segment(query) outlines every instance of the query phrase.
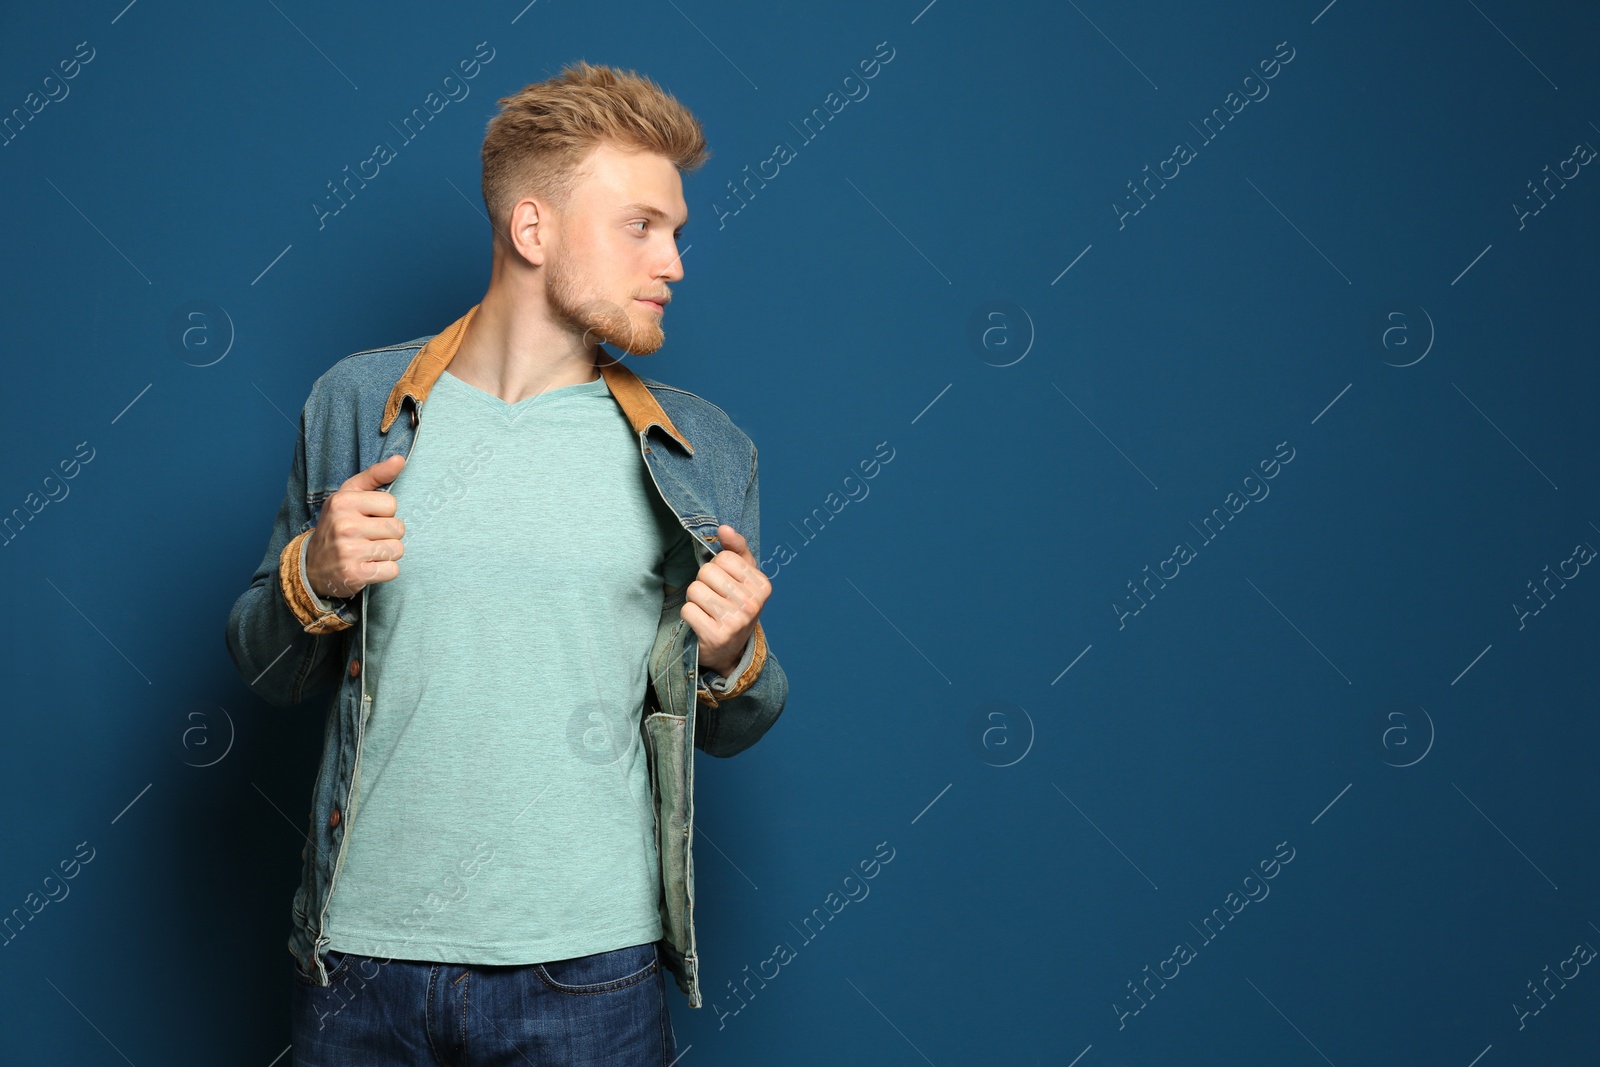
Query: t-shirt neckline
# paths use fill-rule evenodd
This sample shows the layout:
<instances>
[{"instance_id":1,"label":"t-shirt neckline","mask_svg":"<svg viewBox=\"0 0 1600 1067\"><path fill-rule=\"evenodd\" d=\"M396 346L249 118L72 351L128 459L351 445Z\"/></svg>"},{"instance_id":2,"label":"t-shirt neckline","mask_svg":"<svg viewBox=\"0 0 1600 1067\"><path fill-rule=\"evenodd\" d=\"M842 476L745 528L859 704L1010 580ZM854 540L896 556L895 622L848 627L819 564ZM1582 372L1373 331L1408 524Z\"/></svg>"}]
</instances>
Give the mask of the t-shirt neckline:
<instances>
[{"instance_id":1,"label":"t-shirt neckline","mask_svg":"<svg viewBox=\"0 0 1600 1067\"><path fill-rule=\"evenodd\" d=\"M597 394L607 394L609 390L603 374L590 381L570 384L545 391L512 403L471 384L453 374L447 368L441 371L440 380L448 379L455 387L476 397L500 411L509 414L519 413L538 402L550 402L566 398Z\"/></svg>"}]
</instances>

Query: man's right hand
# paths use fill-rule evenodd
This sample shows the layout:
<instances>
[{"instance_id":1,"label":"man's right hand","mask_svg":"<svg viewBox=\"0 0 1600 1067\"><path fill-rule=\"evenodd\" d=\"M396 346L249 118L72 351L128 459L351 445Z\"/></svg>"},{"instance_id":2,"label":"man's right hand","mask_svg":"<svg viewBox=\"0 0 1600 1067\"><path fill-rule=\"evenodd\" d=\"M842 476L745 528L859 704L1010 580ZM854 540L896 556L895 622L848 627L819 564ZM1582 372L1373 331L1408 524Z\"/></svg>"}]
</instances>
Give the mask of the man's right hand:
<instances>
[{"instance_id":1,"label":"man's right hand","mask_svg":"<svg viewBox=\"0 0 1600 1067\"><path fill-rule=\"evenodd\" d=\"M350 477L324 501L319 520L306 543L306 579L318 597L351 597L368 584L391 581L398 576L398 560L403 554L404 521L396 517L397 499L391 494L378 489L394 480L403 468L406 456L398 453Z\"/></svg>"}]
</instances>

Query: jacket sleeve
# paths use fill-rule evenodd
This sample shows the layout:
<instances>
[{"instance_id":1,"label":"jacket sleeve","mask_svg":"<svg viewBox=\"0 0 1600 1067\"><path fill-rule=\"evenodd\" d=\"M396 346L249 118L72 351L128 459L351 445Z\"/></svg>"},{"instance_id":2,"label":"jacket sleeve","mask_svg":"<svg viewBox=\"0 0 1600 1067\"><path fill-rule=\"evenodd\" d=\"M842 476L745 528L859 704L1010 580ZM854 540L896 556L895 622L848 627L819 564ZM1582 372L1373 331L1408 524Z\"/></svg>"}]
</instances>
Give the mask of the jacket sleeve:
<instances>
[{"instance_id":1,"label":"jacket sleeve","mask_svg":"<svg viewBox=\"0 0 1600 1067\"><path fill-rule=\"evenodd\" d=\"M346 631L356 620L357 598L330 598L321 604L334 606L335 614L322 614L316 604L300 572L304 535L315 526L306 489L306 414L304 409L285 495L276 516L265 555L255 571L249 588L238 597L230 611L226 632L227 647L238 672L249 687L271 705L290 707L332 684L342 668L349 637Z\"/></svg>"},{"instance_id":2,"label":"jacket sleeve","mask_svg":"<svg viewBox=\"0 0 1600 1067\"><path fill-rule=\"evenodd\" d=\"M725 757L736 755L756 743L778 719L786 702L788 691L786 675L767 642L762 625L758 620L748 649L749 663L728 691L733 695L715 695L702 685L698 691L699 706L695 718L695 744L710 756ZM751 468L739 520L730 523L747 539L753 557L760 561L758 464L755 450L752 445Z\"/></svg>"}]
</instances>

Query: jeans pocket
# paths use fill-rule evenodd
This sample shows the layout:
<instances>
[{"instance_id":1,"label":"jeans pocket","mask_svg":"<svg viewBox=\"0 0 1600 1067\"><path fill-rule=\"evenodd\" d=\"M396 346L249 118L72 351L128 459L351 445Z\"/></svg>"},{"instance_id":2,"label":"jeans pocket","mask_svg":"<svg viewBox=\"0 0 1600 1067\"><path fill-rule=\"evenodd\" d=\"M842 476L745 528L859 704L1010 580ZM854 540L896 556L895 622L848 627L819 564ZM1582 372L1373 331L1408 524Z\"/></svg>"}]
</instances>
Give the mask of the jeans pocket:
<instances>
[{"instance_id":1,"label":"jeans pocket","mask_svg":"<svg viewBox=\"0 0 1600 1067\"><path fill-rule=\"evenodd\" d=\"M623 989L648 979L658 971L660 964L655 941L574 958L533 965L534 972L545 985L559 992L575 995L589 995Z\"/></svg>"},{"instance_id":2,"label":"jeans pocket","mask_svg":"<svg viewBox=\"0 0 1600 1067\"><path fill-rule=\"evenodd\" d=\"M324 965L329 974L330 984L339 980L350 967L354 954L329 949L324 957ZM304 973L301 969L299 960L295 958L292 963L295 980L301 984L313 987L320 987L315 977Z\"/></svg>"}]
</instances>

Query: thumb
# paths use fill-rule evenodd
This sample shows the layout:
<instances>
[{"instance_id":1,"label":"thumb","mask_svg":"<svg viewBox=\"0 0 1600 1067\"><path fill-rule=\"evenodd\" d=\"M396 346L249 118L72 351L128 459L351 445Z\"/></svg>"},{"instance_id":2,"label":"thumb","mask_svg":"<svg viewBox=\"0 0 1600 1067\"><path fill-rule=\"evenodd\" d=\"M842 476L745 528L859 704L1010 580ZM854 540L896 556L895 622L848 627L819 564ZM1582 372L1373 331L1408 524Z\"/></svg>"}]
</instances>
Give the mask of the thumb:
<instances>
[{"instance_id":1,"label":"thumb","mask_svg":"<svg viewBox=\"0 0 1600 1067\"><path fill-rule=\"evenodd\" d=\"M730 525L723 524L718 527L718 537L724 547L755 562L746 538Z\"/></svg>"},{"instance_id":2,"label":"thumb","mask_svg":"<svg viewBox=\"0 0 1600 1067\"><path fill-rule=\"evenodd\" d=\"M346 490L373 491L394 480L403 468L406 458L404 454L397 453L369 467L346 480L340 487L341 491Z\"/></svg>"}]
</instances>

